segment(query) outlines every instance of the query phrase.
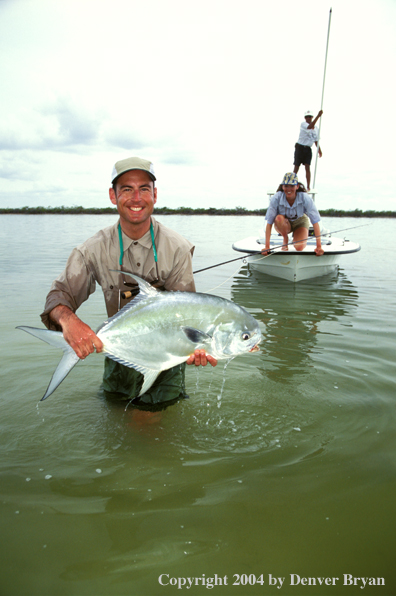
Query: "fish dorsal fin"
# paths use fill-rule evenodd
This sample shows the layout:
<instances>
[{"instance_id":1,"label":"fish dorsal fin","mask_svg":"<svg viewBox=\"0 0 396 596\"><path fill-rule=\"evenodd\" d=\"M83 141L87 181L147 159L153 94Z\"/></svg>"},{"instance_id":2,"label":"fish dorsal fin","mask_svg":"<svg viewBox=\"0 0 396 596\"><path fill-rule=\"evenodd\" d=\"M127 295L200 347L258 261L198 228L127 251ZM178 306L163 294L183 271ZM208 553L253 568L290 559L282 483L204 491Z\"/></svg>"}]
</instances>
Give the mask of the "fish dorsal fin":
<instances>
[{"instance_id":1,"label":"fish dorsal fin","mask_svg":"<svg viewBox=\"0 0 396 596\"><path fill-rule=\"evenodd\" d=\"M195 328L187 326L182 326L182 329L185 334L190 341L196 344L206 342L204 341L212 340L212 337L206 333Z\"/></svg>"},{"instance_id":2,"label":"fish dorsal fin","mask_svg":"<svg viewBox=\"0 0 396 596\"><path fill-rule=\"evenodd\" d=\"M155 296L158 292L158 290L157 290L147 282L141 278L131 273L123 271L115 270L109 270L116 272L124 274L122 275L127 275L131 277L138 283L139 287L140 293L145 296Z\"/></svg>"},{"instance_id":3,"label":"fish dorsal fin","mask_svg":"<svg viewBox=\"0 0 396 596\"><path fill-rule=\"evenodd\" d=\"M144 300L147 297L140 294L136 295L132 300L122 307L122 309L120 310L111 317L107 319L96 329L96 333L102 330L108 325L116 319L120 318L125 315L128 311L137 307L140 302Z\"/></svg>"},{"instance_id":4,"label":"fish dorsal fin","mask_svg":"<svg viewBox=\"0 0 396 596\"><path fill-rule=\"evenodd\" d=\"M125 275L129 275L137 281L139 285L139 293L129 302L120 310L111 317L103 322L97 329L96 332L97 333L102 330L111 322L125 315L129 310L137 307L139 303L149 297L161 296L161 293L159 292L144 280L135 275L124 272L122 272ZM109 270L117 272L121 273L121 271L115 270Z\"/></svg>"}]
</instances>

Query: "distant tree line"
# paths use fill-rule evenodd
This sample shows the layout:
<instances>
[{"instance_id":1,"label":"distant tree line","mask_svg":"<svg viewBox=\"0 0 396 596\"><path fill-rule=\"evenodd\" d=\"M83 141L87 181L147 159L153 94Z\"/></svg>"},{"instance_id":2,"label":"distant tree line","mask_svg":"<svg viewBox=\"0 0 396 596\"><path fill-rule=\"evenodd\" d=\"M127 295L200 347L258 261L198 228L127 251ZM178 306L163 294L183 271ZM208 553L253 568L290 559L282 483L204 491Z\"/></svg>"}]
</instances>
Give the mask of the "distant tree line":
<instances>
[{"instance_id":1,"label":"distant tree line","mask_svg":"<svg viewBox=\"0 0 396 596\"><path fill-rule=\"evenodd\" d=\"M0 208L0 214L117 214L116 207L96 208L85 208L81 206L76 206L68 207L64 206L54 207L30 207L26 206L21 208ZM175 209L164 207L155 208L155 213L165 215L240 215L244 216L255 215L265 216L266 209L249 210L239 206L231 209L210 207L211 208L201 208L179 207ZM357 209L348 211L336 209L320 209L321 216L335 217L396 218L396 211L376 211L372 210L364 211Z\"/></svg>"}]
</instances>

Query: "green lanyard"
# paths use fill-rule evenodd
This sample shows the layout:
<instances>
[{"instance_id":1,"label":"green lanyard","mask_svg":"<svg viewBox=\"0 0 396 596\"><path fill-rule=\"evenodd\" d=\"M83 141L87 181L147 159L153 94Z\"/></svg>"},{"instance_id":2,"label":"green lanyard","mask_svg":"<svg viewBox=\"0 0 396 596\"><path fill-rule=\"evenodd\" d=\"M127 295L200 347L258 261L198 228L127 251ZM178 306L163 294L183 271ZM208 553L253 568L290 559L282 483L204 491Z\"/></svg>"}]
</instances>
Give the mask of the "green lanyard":
<instances>
[{"instance_id":1,"label":"green lanyard","mask_svg":"<svg viewBox=\"0 0 396 596\"><path fill-rule=\"evenodd\" d=\"M120 249L120 253L119 264L121 268L122 266L124 250L123 245L122 232L120 223L119 221L118 227L119 241ZM150 222L150 231L152 243L153 252L155 261L156 264L158 260L157 254L154 237L154 233L153 226L152 222Z\"/></svg>"}]
</instances>

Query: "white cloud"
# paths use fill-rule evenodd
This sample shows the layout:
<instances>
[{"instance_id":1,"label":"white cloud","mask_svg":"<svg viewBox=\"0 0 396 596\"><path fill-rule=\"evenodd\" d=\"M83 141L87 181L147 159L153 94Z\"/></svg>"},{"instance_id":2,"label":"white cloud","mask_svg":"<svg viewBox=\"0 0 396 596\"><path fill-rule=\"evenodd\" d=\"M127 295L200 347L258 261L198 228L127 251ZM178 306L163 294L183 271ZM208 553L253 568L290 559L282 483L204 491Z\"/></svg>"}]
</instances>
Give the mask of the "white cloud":
<instances>
[{"instance_id":1,"label":"white cloud","mask_svg":"<svg viewBox=\"0 0 396 596\"><path fill-rule=\"evenodd\" d=\"M159 204L171 206L245 206L254 209L267 204L266 191L277 186L285 171L292 169L293 151L303 113L307 109L318 110L320 106L329 6L324 0L291 1L247 0L243 3L229 0L150 0L146 2L115 0L70 0L67 4L45 0L0 2L0 50L7 59L0 64L3 92L0 98L0 205L61 204L106 205L110 173L114 161L131 153L153 159L158 174ZM324 156L318 163L317 186L322 207L393 209L390 175L393 167L393 138L396 132L393 114L394 93L393 78L396 8L392 0L334 0L321 134Z\"/></svg>"}]
</instances>

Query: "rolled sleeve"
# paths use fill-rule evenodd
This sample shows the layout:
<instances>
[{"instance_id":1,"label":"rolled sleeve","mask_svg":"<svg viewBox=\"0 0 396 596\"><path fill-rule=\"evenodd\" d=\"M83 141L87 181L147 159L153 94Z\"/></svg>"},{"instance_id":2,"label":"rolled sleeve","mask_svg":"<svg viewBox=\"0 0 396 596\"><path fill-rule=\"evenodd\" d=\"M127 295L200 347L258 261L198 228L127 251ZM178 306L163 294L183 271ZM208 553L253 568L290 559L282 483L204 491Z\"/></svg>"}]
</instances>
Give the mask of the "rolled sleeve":
<instances>
[{"instance_id":1,"label":"rolled sleeve","mask_svg":"<svg viewBox=\"0 0 396 596\"><path fill-rule=\"evenodd\" d=\"M269 225L272 225L278 212L279 204L279 200L281 193L277 192L272 198L270 201L269 207L267 209L265 219Z\"/></svg>"},{"instance_id":2,"label":"rolled sleeve","mask_svg":"<svg viewBox=\"0 0 396 596\"><path fill-rule=\"evenodd\" d=\"M93 275L82 254L78 249L74 249L71 254L67 262L65 270L62 273L53 283L46 299L44 310L40 316L42 321L47 328L52 329L57 329L57 327L50 319L49 314L56 306L63 305L68 306L74 313L79 307L96 289L96 283Z\"/></svg>"},{"instance_id":3,"label":"rolled sleeve","mask_svg":"<svg viewBox=\"0 0 396 596\"><path fill-rule=\"evenodd\" d=\"M319 222L321 218L317 208L311 197L308 195L304 193L304 205L305 211L310 220L312 224L315 224Z\"/></svg>"}]
</instances>

